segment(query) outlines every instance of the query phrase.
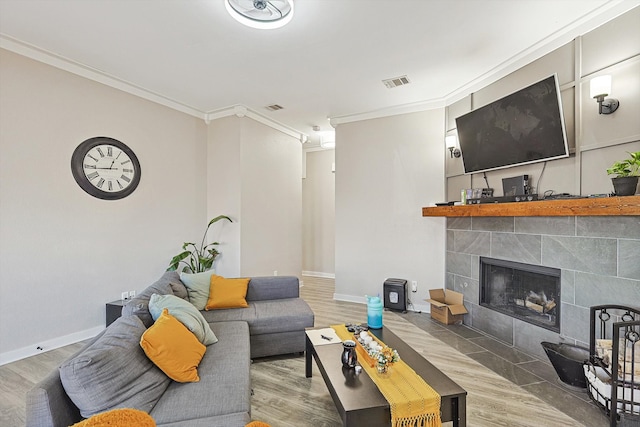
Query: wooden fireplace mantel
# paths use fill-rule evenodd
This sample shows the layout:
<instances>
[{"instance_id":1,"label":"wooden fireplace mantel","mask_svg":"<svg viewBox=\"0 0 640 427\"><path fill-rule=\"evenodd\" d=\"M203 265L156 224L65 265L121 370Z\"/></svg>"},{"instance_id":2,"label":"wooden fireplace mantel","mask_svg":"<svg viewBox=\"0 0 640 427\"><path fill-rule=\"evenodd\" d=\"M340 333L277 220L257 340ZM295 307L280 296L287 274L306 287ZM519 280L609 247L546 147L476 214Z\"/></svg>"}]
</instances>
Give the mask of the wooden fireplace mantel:
<instances>
[{"instance_id":1,"label":"wooden fireplace mantel","mask_svg":"<svg viewBox=\"0 0 640 427\"><path fill-rule=\"evenodd\" d=\"M535 201L529 202L493 203L453 206L422 207L422 217L493 217L516 216L520 217L545 216L617 216L622 215L629 216L640 215L640 195L634 196L594 198L562 199Z\"/></svg>"}]
</instances>

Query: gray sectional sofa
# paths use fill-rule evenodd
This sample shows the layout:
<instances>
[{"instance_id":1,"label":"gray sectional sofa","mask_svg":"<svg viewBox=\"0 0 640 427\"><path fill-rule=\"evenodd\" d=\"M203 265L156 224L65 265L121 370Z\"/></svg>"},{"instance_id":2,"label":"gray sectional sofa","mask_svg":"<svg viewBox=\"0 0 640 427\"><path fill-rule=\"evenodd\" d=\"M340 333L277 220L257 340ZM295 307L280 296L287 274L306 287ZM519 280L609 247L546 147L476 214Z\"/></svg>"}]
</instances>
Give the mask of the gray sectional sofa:
<instances>
[{"instance_id":1,"label":"gray sectional sofa","mask_svg":"<svg viewBox=\"0 0 640 427\"><path fill-rule=\"evenodd\" d=\"M119 407L134 407L148 412L159 426L183 427L225 427L244 426L250 422L250 358L301 352L305 351L304 329L314 325L314 315L309 307L299 296L299 285L297 277L254 277L249 283L246 299L249 307L245 308L205 311L201 312L218 339L216 343L208 346L198 368L200 382L182 383L172 381L147 358L139 344L142 333L154 323L147 307L152 294L173 295L186 299L186 289L175 272L166 272L161 278L143 291L123 308L123 315L31 390L27 394L26 427L51 427L68 426L83 419L88 407L95 413ZM84 415L73 402L83 400Z\"/></svg>"}]
</instances>

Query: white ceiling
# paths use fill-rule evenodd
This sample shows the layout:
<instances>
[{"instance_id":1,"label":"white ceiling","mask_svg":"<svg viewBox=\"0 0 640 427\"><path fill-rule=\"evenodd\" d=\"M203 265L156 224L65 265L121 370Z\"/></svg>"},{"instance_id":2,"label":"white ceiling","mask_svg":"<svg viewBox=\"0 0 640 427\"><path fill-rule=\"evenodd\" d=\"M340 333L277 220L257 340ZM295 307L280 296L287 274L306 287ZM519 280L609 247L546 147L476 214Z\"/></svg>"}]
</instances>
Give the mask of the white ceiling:
<instances>
[{"instance_id":1,"label":"white ceiling","mask_svg":"<svg viewBox=\"0 0 640 427\"><path fill-rule=\"evenodd\" d=\"M329 118L334 118L334 123L432 105L445 105L512 71L640 3L640 0L295 0L295 16L288 26L274 30L257 30L242 26L227 14L222 0L0 0L0 46L41 59L48 56L52 63L204 117L240 104L263 116L303 134L311 135L314 124L330 130ZM412 84L387 90L381 80L407 74ZM285 109L271 113L265 106L279 104Z\"/></svg>"}]
</instances>

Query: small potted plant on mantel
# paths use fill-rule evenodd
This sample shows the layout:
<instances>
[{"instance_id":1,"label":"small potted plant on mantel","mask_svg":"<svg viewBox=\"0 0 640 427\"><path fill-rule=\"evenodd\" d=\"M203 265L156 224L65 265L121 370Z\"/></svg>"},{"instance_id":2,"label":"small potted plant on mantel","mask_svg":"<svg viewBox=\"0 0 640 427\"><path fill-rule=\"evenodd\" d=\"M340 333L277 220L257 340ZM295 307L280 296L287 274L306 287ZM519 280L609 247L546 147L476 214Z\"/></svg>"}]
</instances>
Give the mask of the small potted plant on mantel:
<instances>
[{"instance_id":1,"label":"small potted plant on mantel","mask_svg":"<svg viewBox=\"0 0 640 427\"><path fill-rule=\"evenodd\" d=\"M617 196L627 196L635 194L640 174L640 151L636 152L630 153L630 156L627 160L617 161L611 167L607 169L607 174L616 176L612 178L612 183L614 187L614 191Z\"/></svg>"}]
</instances>

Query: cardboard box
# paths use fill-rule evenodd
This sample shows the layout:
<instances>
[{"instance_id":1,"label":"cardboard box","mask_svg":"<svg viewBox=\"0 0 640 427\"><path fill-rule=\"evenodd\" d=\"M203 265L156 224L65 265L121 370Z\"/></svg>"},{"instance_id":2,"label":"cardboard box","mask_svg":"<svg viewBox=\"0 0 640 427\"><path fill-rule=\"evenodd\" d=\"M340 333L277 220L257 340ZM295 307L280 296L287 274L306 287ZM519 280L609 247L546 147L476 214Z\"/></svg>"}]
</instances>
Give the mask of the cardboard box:
<instances>
[{"instance_id":1,"label":"cardboard box","mask_svg":"<svg viewBox=\"0 0 640 427\"><path fill-rule=\"evenodd\" d=\"M462 322L464 314L468 313L463 303L463 294L454 291L441 289L434 289L429 290L430 298L424 301L430 302L431 317L436 320L444 324L453 324Z\"/></svg>"}]
</instances>

